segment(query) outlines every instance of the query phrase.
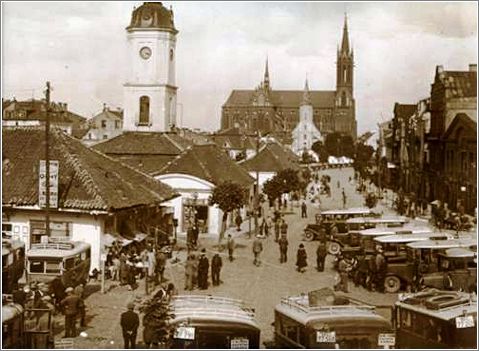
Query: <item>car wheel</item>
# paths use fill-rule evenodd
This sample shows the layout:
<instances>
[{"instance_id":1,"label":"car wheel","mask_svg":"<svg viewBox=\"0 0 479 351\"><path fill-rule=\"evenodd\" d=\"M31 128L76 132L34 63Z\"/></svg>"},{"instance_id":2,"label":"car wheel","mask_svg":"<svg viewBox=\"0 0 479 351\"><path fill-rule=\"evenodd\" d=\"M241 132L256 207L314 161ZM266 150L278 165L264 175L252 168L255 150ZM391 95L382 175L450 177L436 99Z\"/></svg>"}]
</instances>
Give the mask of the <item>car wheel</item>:
<instances>
[{"instance_id":1,"label":"car wheel","mask_svg":"<svg viewBox=\"0 0 479 351\"><path fill-rule=\"evenodd\" d=\"M332 242L329 244L328 251L331 255L336 255L340 253L341 249L341 247L339 243L335 242Z\"/></svg>"},{"instance_id":2,"label":"car wheel","mask_svg":"<svg viewBox=\"0 0 479 351\"><path fill-rule=\"evenodd\" d=\"M308 241L312 241L314 239L314 235L311 231L307 230L309 231L305 231L304 236L305 240Z\"/></svg>"},{"instance_id":3,"label":"car wheel","mask_svg":"<svg viewBox=\"0 0 479 351\"><path fill-rule=\"evenodd\" d=\"M384 284L385 292L390 293L395 293L399 291L401 286L401 282L399 278L396 276L387 276L385 279Z\"/></svg>"}]
</instances>

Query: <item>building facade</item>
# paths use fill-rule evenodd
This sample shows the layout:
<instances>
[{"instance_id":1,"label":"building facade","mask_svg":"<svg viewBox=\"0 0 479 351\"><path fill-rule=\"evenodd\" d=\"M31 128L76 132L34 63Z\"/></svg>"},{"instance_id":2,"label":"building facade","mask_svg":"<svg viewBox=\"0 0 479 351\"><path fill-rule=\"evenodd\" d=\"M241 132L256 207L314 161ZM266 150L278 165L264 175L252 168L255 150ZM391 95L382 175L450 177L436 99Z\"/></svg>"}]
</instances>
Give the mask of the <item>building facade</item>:
<instances>
[{"instance_id":1,"label":"building facade","mask_svg":"<svg viewBox=\"0 0 479 351\"><path fill-rule=\"evenodd\" d=\"M296 155L301 156L304 152L308 153L312 148L313 144L318 141L322 141L322 135L316 126L313 121L313 107L311 103L311 99L307 80L306 79L303 100L300 107L300 121L294 129L292 133L293 142L291 148Z\"/></svg>"},{"instance_id":2,"label":"building facade","mask_svg":"<svg viewBox=\"0 0 479 351\"><path fill-rule=\"evenodd\" d=\"M123 113L120 109L116 110L112 110L104 104L102 112L99 113L89 120L89 130L83 138L83 142L87 145L92 145L100 141L110 139L119 135L122 133L123 117Z\"/></svg>"},{"instance_id":3,"label":"building facade","mask_svg":"<svg viewBox=\"0 0 479 351\"><path fill-rule=\"evenodd\" d=\"M238 124L251 132L258 130L263 134L269 133L274 134L290 134L300 121L300 109L304 91L298 90L273 90L271 84L269 73L268 61L267 60L263 80L255 90L233 90L222 108L221 130L231 128ZM311 103L313 110L313 121L318 130L325 136L330 133L339 132L346 135L351 135L355 140L357 135L357 125L355 117L355 104L353 87L354 65L354 55L349 43L347 22L345 18L341 48L337 50L336 77L336 90L330 91L310 91Z\"/></svg>"},{"instance_id":4,"label":"building facade","mask_svg":"<svg viewBox=\"0 0 479 351\"><path fill-rule=\"evenodd\" d=\"M159 2L145 2L143 5L133 11L130 25L126 28L130 61L127 81L124 85L124 112L123 131L142 131L163 132L171 130L176 124L176 81L175 64L176 36L178 32L174 27L173 11L167 9Z\"/></svg>"}]
</instances>

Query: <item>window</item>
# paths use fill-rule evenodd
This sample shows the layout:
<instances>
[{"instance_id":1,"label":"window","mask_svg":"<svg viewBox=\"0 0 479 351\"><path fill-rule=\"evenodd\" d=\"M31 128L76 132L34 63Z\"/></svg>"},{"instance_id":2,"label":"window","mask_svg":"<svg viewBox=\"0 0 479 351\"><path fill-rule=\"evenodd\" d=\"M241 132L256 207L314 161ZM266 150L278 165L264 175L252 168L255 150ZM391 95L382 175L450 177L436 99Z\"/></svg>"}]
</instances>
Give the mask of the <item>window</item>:
<instances>
[{"instance_id":1,"label":"window","mask_svg":"<svg viewBox=\"0 0 479 351\"><path fill-rule=\"evenodd\" d=\"M108 139L108 135L106 134L104 134L103 137L104 141L106 139Z\"/></svg>"},{"instance_id":2,"label":"window","mask_svg":"<svg viewBox=\"0 0 479 351\"><path fill-rule=\"evenodd\" d=\"M56 260L46 260L45 263L45 273L60 273L60 261Z\"/></svg>"},{"instance_id":3,"label":"window","mask_svg":"<svg viewBox=\"0 0 479 351\"><path fill-rule=\"evenodd\" d=\"M115 129L120 129L120 121L116 120L115 123Z\"/></svg>"},{"instance_id":4,"label":"window","mask_svg":"<svg viewBox=\"0 0 479 351\"><path fill-rule=\"evenodd\" d=\"M139 125L149 125L150 105L150 98L147 96L142 96L139 101L140 105L139 121Z\"/></svg>"},{"instance_id":5,"label":"window","mask_svg":"<svg viewBox=\"0 0 479 351\"><path fill-rule=\"evenodd\" d=\"M344 67L343 72L344 83L346 83L348 81L347 76L347 67Z\"/></svg>"},{"instance_id":6,"label":"window","mask_svg":"<svg viewBox=\"0 0 479 351\"><path fill-rule=\"evenodd\" d=\"M172 49L170 49L170 61L173 61L174 57L174 50Z\"/></svg>"},{"instance_id":7,"label":"window","mask_svg":"<svg viewBox=\"0 0 479 351\"><path fill-rule=\"evenodd\" d=\"M65 270L69 270L75 267L75 259L76 258L72 257L67 259L64 261L64 268Z\"/></svg>"},{"instance_id":8,"label":"window","mask_svg":"<svg viewBox=\"0 0 479 351\"><path fill-rule=\"evenodd\" d=\"M72 222L62 222L50 221L50 237L67 237L71 236L72 228ZM46 226L45 221L39 220L30 220L31 236L31 242L32 244L41 242L41 237L46 235Z\"/></svg>"},{"instance_id":9,"label":"window","mask_svg":"<svg viewBox=\"0 0 479 351\"><path fill-rule=\"evenodd\" d=\"M12 235L12 224L10 223L2 223L2 237L11 237Z\"/></svg>"},{"instance_id":10,"label":"window","mask_svg":"<svg viewBox=\"0 0 479 351\"><path fill-rule=\"evenodd\" d=\"M102 120L101 122L101 126L102 128L106 128L107 126L107 121L106 120Z\"/></svg>"},{"instance_id":11,"label":"window","mask_svg":"<svg viewBox=\"0 0 479 351\"><path fill-rule=\"evenodd\" d=\"M341 97L341 106L347 106L347 100L346 93L344 92L342 92Z\"/></svg>"},{"instance_id":12,"label":"window","mask_svg":"<svg viewBox=\"0 0 479 351\"><path fill-rule=\"evenodd\" d=\"M39 261L32 260L29 264L29 268L30 273L44 273L44 269L45 265L44 261Z\"/></svg>"}]
</instances>

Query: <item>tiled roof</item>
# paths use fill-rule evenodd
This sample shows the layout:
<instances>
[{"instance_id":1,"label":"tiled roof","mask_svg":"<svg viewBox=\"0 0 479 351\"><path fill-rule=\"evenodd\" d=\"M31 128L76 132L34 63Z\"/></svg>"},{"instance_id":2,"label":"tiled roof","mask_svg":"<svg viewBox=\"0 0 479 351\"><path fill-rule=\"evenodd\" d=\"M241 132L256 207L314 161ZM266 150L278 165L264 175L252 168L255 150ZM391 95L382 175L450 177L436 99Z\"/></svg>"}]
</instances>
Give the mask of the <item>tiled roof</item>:
<instances>
[{"instance_id":1,"label":"tiled roof","mask_svg":"<svg viewBox=\"0 0 479 351\"><path fill-rule=\"evenodd\" d=\"M286 150L283 146L276 142L268 142L260 148L259 153L250 159L238 162L238 164L248 171L271 172L278 172L282 170L290 168L292 169L299 170L299 166L297 162L297 157L294 153L286 151Z\"/></svg>"},{"instance_id":2,"label":"tiled roof","mask_svg":"<svg viewBox=\"0 0 479 351\"><path fill-rule=\"evenodd\" d=\"M271 102L274 106L283 107L299 107L302 101L304 90L285 90L283 91L272 91ZM244 106L250 106L253 100L254 90L233 90L223 107ZM335 91L310 91L311 101L313 107L330 108L334 108Z\"/></svg>"},{"instance_id":3,"label":"tiled roof","mask_svg":"<svg viewBox=\"0 0 479 351\"><path fill-rule=\"evenodd\" d=\"M192 144L192 142L185 139L174 133L142 132L126 132L118 136L95 145L92 148L105 154L110 155L166 155L175 156L181 153L184 149Z\"/></svg>"},{"instance_id":4,"label":"tiled roof","mask_svg":"<svg viewBox=\"0 0 479 351\"><path fill-rule=\"evenodd\" d=\"M146 173L150 175L155 174L159 170L165 166L168 162L174 159L176 155L119 155L114 154L110 156L142 172Z\"/></svg>"},{"instance_id":5,"label":"tiled roof","mask_svg":"<svg viewBox=\"0 0 479 351\"><path fill-rule=\"evenodd\" d=\"M226 180L233 181L242 185L247 186L253 183L254 179L241 167L229 158L224 151L214 144L205 144L201 145L194 145L188 148L180 155L165 165L166 166L154 175L177 173L191 175L206 180L216 185Z\"/></svg>"},{"instance_id":6,"label":"tiled roof","mask_svg":"<svg viewBox=\"0 0 479 351\"><path fill-rule=\"evenodd\" d=\"M255 137L250 136L246 136L242 134L227 134L223 132L217 134L212 136L213 141L220 147L230 149L256 149L256 144Z\"/></svg>"},{"instance_id":7,"label":"tiled roof","mask_svg":"<svg viewBox=\"0 0 479 351\"><path fill-rule=\"evenodd\" d=\"M176 195L170 187L158 181L151 177L100 153L86 147L78 140L67 135L60 130L52 128L50 142L50 159L59 161L60 166L59 175L59 204L60 208L83 210L115 210L163 202L170 199ZM44 159L45 139L45 133L43 128L22 128L6 129L2 130L3 162L2 173L3 177L2 188L2 202L4 206L12 205L19 206L32 206L38 204L38 174L39 160Z\"/></svg>"},{"instance_id":8,"label":"tiled roof","mask_svg":"<svg viewBox=\"0 0 479 351\"><path fill-rule=\"evenodd\" d=\"M101 119L99 120L106 118L114 120L123 120L123 113L120 111L116 111L107 109L103 110L103 111L91 118L90 122L92 122Z\"/></svg>"},{"instance_id":9,"label":"tiled roof","mask_svg":"<svg viewBox=\"0 0 479 351\"><path fill-rule=\"evenodd\" d=\"M452 97L477 97L477 72L469 71L444 71L440 76L441 80L446 88L450 93Z\"/></svg>"}]
</instances>

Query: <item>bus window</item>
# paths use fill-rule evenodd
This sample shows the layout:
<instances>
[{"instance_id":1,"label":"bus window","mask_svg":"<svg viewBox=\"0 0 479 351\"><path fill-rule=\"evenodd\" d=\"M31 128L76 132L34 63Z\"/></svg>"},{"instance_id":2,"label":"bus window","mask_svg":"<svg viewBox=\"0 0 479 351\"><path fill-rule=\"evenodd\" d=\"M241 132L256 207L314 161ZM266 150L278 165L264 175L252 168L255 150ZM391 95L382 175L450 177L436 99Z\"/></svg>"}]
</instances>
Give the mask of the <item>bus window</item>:
<instances>
[{"instance_id":1,"label":"bus window","mask_svg":"<svg viewBox=\"0 0 479 351\"><path fill-rule=\"evenodd\" d=\"M45 262L43 261L32 261L34 260L30 261L29 270L32 273L44 273L45 266Z\"/></svg>"},{"instance_id":2,"label":"bus window","mask_svg":"<svg viewBox=\"0 0 479 351\"><path fill-rule=\"evenodd\" d=\"M44 263L46 263L46 268L45 273L60 273L60 262L57 260L48 260Z\"/></svg>"},{"instance_id":3,"label":"bus window","mask_svg":"<svg viewBox=\"0 0 479 351\"><path fill-rule=\"evenodd\" d=\"M75 259L76 258L72 257L64 260L64 268L65 270L69 270L75 267Z\"/></svg>"}]
</instances>

